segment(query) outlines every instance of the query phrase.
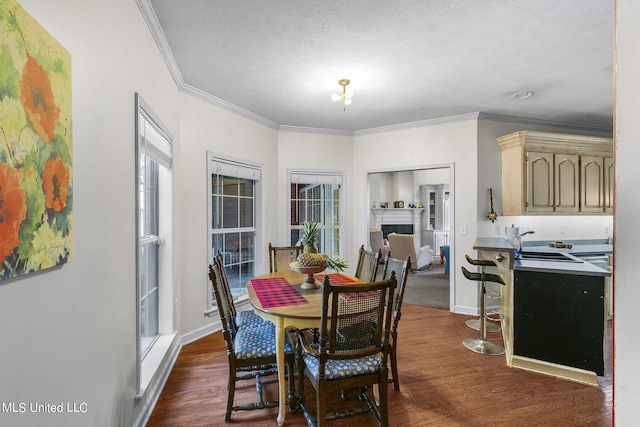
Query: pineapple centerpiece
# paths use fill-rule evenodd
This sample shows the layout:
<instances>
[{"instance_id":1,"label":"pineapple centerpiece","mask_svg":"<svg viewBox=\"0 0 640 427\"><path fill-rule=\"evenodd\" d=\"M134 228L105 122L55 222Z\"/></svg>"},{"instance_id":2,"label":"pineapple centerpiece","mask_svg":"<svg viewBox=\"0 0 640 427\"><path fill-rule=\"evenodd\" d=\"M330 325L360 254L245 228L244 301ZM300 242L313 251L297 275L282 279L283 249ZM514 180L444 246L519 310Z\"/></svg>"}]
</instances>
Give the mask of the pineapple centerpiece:
<instances>
[{"instance_id":1,"label":"pineapple centerpiece","mask_svg":"<svg viewBox=\"0 0 640 427\"><path fill-rule=\"evenodd\" d=\"M291 264L292 269L301 273L308 274L302 286L303 289L317 288L318 286L313 278L313 274L329 269L336 271L344 271L348 266L347 260L338 256L334 256L330 257L326 254L320 254L317 249L318 233L318 223L314 222L305 222L301 234L301 242L303 246L303 253L299 255L296 261Z\"/></svg>"}]
</instances>

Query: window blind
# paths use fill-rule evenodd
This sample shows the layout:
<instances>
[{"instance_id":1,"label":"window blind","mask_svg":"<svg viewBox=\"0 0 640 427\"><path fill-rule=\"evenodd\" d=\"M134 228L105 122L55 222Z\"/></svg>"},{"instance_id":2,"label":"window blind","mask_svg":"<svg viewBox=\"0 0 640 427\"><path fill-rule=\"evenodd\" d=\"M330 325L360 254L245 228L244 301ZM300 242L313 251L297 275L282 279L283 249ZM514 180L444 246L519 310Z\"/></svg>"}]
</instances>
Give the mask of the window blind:
<instances>
[{"instance_id":1,"label":"window blind","mask_svg":"<svg viewBox=\"0 0 640 427\"><path fill-rule=\"evenodd\" d=\"M298 172L294 172L290 174L291 183L312 184L332 184L343 185L343 178L342 174L330 173L320 173Z\"/></svg>"},{"instance_id":2,"label":"window blind","mask_svg":"<svg viewBox=\"0 0 640 427\"><path fill-rule=\"evenodd\" d=\"M261 169L256 166L253 166L249 164L233 162L229 160L224 160L216 158L211 158L211 173L213 174L239 178L249 179L257 181L261 179Z\"/></svg>"},{"instance_id":3,"label":"window blind","mask_svg":"<svg viewBox=\"0 0 640 427\"><path fill-rule=\"evenodd\" d=\"M171 139L155 122L152 118L148 116L144 110L140 109L139 120L139 128L142 145L141 145L145 155L167 168L171 169L172 157L172 146Z\"/></svg>"}]
</instances>

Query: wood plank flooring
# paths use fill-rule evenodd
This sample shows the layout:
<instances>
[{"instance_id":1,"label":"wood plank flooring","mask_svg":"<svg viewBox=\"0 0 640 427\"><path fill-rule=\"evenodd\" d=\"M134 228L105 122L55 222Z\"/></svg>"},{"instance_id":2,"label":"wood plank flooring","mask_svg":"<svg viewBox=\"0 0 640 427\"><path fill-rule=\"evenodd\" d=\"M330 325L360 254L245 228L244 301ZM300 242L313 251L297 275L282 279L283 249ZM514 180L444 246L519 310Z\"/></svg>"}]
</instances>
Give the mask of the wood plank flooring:
<instances>
[{"instance_id":1,"label":"wood plank flooring","mask_svg":"<svg viewBox=\"0 0 640 427\"><path fill-rule=\"evenodd\" d=\"M607 376L599 378L600 387L588 386L507 367L504 356L486 356L473 353L462 346L462 339L476 336L477 332L466 327L463 322L469 317L453 314L448 311L405 303L399 329L398 361L401 391L389 391L390 425L403 427L434 426L443 427L512 426L612 426L612 388L610 362ZM153 427L172 426L223 426L226 403L227 363L222 333L218 332L183 347L147 425ZM267 410L233 413L229 426L276 426L277 408ZM369 414L330 423L333 427L356 426L377 426ZM255 399L255 384L247 381L236 391L236 403ZM296 427L307 426L301 413L287 414L285 426ZM265 398L277 399L277 383L266 385ZM313 389L307 384L305 391L308 401L314 401ZM499 332L487 335L491 341L502 341ZM327 404L340 404L339 399Z\"/></svg>"}]
</instances>

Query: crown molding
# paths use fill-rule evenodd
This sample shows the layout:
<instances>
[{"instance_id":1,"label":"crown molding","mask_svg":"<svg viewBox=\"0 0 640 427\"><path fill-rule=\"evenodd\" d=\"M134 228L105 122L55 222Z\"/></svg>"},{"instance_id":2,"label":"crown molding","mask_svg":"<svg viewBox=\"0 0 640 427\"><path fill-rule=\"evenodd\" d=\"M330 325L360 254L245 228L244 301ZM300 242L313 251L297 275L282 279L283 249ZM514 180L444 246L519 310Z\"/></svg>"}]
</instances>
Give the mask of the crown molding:
<instances>
[{"instance_id":1,"label":"crown molding","mask_svg":"<svg viewBox=\"0 0 640 427\"><path fill-rule=\"evenodd\" d=\"M423 120L399 124L392 125L373 128L354 131L354 136L359 136L378 133L382 133L428 126L436 125L445 123L449 123L473 120L477 120L480 113L475 112L464 114Z\"/></svg>"},{"instance_id":2,"label":"crown molding","mask_svg":"<svg viewBox=\"0 0 640 427\"><path fill-rule=\"evenodd\" d=\"M281 125L277 130L284 132L294 132L312 134L334 135L341 136L347 136L354 137L354 132L349 130L331 129L321 128L301 127L297 126Z\"/></svg>"},{"instance_id":3,"label":"crown molding","mask_svg":"<svg viewBox=\"0 0 640 427\"><path fill-rule=\"evenodd\" d=\"M137 3L154 39L175 82L178 88L182 87L184 84L184 80L166 39L159 23L156 15L149 1L150 0L136 0Z\"/></svg>"},{"instance_id":4,"label":"crown molding","mask_svg":"<svg viewBox=\"0 0 640 427\"><path fill-rule=\"evenodd\" d=\"M252 112L237 106L231 103L192 86L184 83L179 89L181 91L194 96L206 102L258 123L275 130L279 130L280 126L279 124Z\"/></svg>"},{"instance_id":5,"label":"crown molding","mask_svg":"<svg viewBox=\"0 0 640 427\"><path fill-rule=\"evenodd\" d=\"M522 117L487 113L480 112L477 120L497 121L502 122L514 122L524 124L559 127L568 129L572 129L588 131L593 131L609 133L613 132L613 126L604 126L574 122L566 122L546 120L542 120Z\"/></svg>"}]
</instances>

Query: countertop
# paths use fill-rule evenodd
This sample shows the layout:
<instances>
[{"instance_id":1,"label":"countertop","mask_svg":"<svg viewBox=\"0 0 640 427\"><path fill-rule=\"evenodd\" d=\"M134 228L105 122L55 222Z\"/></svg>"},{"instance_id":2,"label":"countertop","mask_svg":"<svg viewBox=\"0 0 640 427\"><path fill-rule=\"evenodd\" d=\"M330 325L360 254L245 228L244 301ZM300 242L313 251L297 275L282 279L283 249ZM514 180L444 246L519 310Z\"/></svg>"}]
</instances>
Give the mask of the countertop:
<instances>
[{"instance_id":1,"label":"countertop","mask_svg":"<svg viewBox=\"0 0 640 427\"><path fill-rule=\"evenodd\" d=\"M514 252L513 246L508 242L506 238L502 237L477 237L474 243L473 248L476 250L489 250L493 251L498 250L498 251L502 250L509 251L512 253Z\"/></svg>"},{"instance_id":2,"label":"countertop","mask_svg":"<svg viewBox=\"0 0 640 427\"><path fill-rule=\"evenodd\" d=\"M514 270L519 271L538 271L577 275L602 276L606 277L611 276L611 273L595 265L580 259L574 256L567 256L573 261L534 260L528 259L514 259Z\"/></svg>"},{"instance_id":3,"label":"countertop","mask_svg":"<svg viewBox=\"0 0 640 427\"><path fill-rule=\"evenodd\" d=\"M563 253L569 261L540 260L524 259L514 259L513 270L528 271L539 271L580 275L602 276L606 277L612 275L608 271L596 266L577 257L577 255L599 254L612 252L612 245L596 242L589 242L589 244L579 244L573 243L572 249L562 248L552 248L547 245L541 246L526 244L523 249L525 253L535 252L550 253ZM477 250L498 251L509 251L513 255L515 251L509 242L503 237L478 237L474 243L473 248Z\"/></svg>"}]
</instances>

